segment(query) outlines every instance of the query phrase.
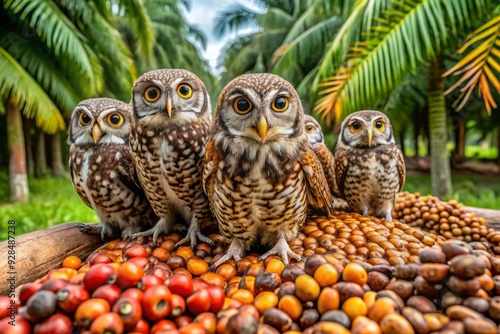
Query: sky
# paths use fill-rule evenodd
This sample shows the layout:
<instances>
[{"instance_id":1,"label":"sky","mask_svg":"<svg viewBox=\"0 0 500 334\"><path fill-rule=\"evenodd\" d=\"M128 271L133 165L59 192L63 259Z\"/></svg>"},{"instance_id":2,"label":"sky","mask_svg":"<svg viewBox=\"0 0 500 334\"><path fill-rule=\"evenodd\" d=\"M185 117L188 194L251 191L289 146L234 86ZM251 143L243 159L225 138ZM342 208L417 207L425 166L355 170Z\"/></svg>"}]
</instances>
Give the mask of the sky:
<instances>
[{"instance_id":1,"label":"sky","mask_svg":"<svg viewBox=\"0 0 500 334\"><path fill-rule=\"evenodd\" d=\"M197 26L206 34L208 42L206 50L202 50L202 56L208 61L215 73L219 72L216 68L218 57L222 48L226 42L227 42L238 35L235 33L229 34L220 39L215 37L212 32L213 28L214 20L218 12L228 8L236 2L243 3L250 8L260 10L252 5L251 1L239 0L191 0L191 7L189 12L185 12L184 15L186 19L189 23ZM251 32L253 28L248 28L240 30L239 34L245 34Z\"/></svg>"}]
</instances>

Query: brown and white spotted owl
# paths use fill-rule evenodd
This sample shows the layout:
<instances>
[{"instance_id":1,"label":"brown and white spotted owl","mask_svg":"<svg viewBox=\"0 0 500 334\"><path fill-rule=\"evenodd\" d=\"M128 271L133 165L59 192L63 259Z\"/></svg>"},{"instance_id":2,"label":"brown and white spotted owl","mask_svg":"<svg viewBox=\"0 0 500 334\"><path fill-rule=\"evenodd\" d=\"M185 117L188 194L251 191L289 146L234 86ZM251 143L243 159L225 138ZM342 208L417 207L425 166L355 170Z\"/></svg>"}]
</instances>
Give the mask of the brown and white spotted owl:
<instances>
[{"instance_id":1,"label":"brown and white spotted owl","mask_svg":"<svg viewBox=\"0 0 500 334\"><path fill-rule=\"evenodd\" d=\"M273 254L279 254L287 265L290 258L301 260L300 256L292 251L287 242L298 234L299 228L306 220L308 203L330 215L332 210L330 193L319 161L308 145L304 127L304 115L300 99L292 85L280 77L272 74L247 74L235 78L223 90L219 98L210 137L206 150L205 166L203 175L205 192L210 200L212 213L218 224L221 233L230 243L227 253L211 266L216 266L232 258L239 260L251 246L258 243L272 247L261 259Z\"/></svg>"},{"instance_id":2,"label":"brown and white spotted owl","mask_svg":"<svg viewBox=\"0 0 500 334\"><path fill-rule=\"evenodd\" d=\"M304 121L305 131L307 136L309 145L320 161L327 181L328 186L332 194L333 203L333 207L340 210L347 211L350 209L346 201L339 197L340 196L335 178L335 163L333 154L324 142L324 135L321 127L318 121L313 116L305 114Z\"/></svg>"},{"instance_id":3,"label":"brown and white spotted owl","mask_svg":"<svg viewBox=\"0 0 500 334\"><path fill-rule=\"evenodd\" d=\"M335 162L336 180L340 194L348 203L351 208L362 215L372 215L384 218L388 221L392 221L392 211L397 199L397 195L404 185L406 172L403 154L396 146L389 118L383 112L366 110L353 113L343 121L335 153Z\"/></svg>"},{"instance_id":4,"label":"brown and white spotted owl","mask_svg":"<svg viewBox=\"0 0 500 334\"><path fill-rule=\"evenodd\" d=\"M205 86L201 80L191 72L180 69L161 69L144 73L134 84L131 104L133 109L133 124L130 140L133 161L141 183L155 212L161 218L151 230L136 235L152 235L155 243L159 234L170 232L179 213L189 224L188 235L176 245L189 241L193 247L198 239L211 244L211 240L200 233L199 226L201 220L210 217L209 203L202 189L201 176L203 159L211 118L211 111L209 97Z\"/></svg>"},{"instance_id":5,"label":"brown and white spotted owl","mask_svg":"<svg viewBox=\"0 0 500 334\"><path fill-rule=\"evenodd\" d=\"M98 98L81 101L72 112L69 133L71 178L74 186L79 195L85 203L95 211L100 220L100 224L84 225L82 230L91 233L99 233L103 239L117 232L121 232L123 238L127 238L134 234L150 227L156 222L157 218L138 182L131 159L128 142L131 123L130 123L132 111L129 105L117 100L106 98Z\"/></svg>"}]
</instances>

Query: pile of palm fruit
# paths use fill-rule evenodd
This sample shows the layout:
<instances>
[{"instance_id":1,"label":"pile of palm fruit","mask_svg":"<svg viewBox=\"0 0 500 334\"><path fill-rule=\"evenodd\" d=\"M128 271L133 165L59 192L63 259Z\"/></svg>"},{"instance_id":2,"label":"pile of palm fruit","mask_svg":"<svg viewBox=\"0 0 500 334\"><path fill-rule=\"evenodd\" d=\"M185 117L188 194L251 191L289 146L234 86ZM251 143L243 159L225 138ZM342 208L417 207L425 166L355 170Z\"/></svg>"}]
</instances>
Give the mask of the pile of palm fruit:
<instances>
[{"instance_id":1,"label":"pile of palm fruit","mask_svg":"<svg viewBox=\"0 0 500 334\"><path fill-rule=\"evenodd\" d=\"M443 202L433 197L402 193L395 209L393 222L354 213L337 212L333 218L310 217L296 238L290 241L290 247L306 258L305 262L293 262L286 267L278 256L270 256L260 263L258 250L237 261L231 260L209 272L209 266L220 258L227 247L219 233L209 235L215 246L200 242L194 250L189 247L172 248L183 237L177 233L159 237L156 248L150 238L142 237L132 241L114 240L83 259L68 255L60 268L54 269L41 279L22 286L18 293L14 312L9 311L9 297L0 297L0 333L325 333L498 333L500 326L500 258L496 257L499 234L487 228L482 220L467 212L455 201ZM15 327L9 325L15 312Z\"/></svg>"},{"instance_id":2,"label":"pile of palm fruit","mask_svg":"<svg viewBox=\"0 0 500 334\"><path fill-rule=\"evenodd\" d=\"M393 219L396 219L411 226L426 230L435 235L439 235L447 239L453 239L462 240L468 242L488 242L495 254L500 254L500 234L494 229L487 227L483 218L478 217L473 213L469 212L460 204L456 200L442 201L438 198L433 196L422 196L418 193L401 192L398 196L398 201L393 212Z\"/></svg>"}]
</instances>

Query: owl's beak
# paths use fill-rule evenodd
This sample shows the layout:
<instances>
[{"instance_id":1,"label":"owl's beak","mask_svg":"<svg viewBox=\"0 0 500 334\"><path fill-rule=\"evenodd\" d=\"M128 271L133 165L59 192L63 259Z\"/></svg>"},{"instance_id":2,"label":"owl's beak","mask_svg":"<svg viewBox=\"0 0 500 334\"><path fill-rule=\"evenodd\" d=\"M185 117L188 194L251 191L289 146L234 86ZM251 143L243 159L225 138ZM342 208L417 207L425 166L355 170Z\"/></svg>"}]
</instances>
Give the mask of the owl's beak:
<instances>
[{"instance_id":1,"label":"owl's beak","mask_svg":"<svg viewBox=\"0 0 500 334\"><path fill-rule=\"evenodd\" d=\"M369 148L371 146L373 131L372 129L368 129L368 144Z\"/></svg>"},{"instance_id":2,"label":"owl's beak","mask_svg":"<svg viewBox=\"0 0 500 334\"><path fill-rule=\"evenodd\" d=\"M97 124L93 126L92 131L92 136L95 144L96 143L97 143L100 138L101 138L103 134L101 128Z\"/></svg>"},{"instance_id":3,"label":"owl's beak","mask_svg":"<svg viewBox=\"0 0 500 334\"><path fill-rule=\"evenodd\" d=\"M167 97L166 108L169 118L171 118L172 103L171 98L170 96Z\"/></svg>"},{"instance_id":4,"label":"owl's beak","mask_svg":"<svg viewBox=\"0 0 500 334\"><path fill-rule=\"evenodd\" d=\"M259 135L262 141L263 142L264 142L267 134L268 126L267 122L264 116L261 116L260 121L259 119L258 127L257 127Z\"/></svg>"}]
</instances>

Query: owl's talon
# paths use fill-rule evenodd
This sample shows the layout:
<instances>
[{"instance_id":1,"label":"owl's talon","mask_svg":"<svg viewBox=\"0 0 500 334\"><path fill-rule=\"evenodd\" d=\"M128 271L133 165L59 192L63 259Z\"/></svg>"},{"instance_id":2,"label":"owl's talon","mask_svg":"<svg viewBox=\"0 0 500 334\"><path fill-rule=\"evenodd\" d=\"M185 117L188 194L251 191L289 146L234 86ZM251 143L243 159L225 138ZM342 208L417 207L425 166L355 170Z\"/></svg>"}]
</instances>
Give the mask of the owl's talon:
<instances>
[{"instance_id":1,"label":"owl's talon","mask_svg":"<svg viewBox=\"0 0 500 334\"><path fill-rule=\"evenodd\" d=\"M174 245L173 250L177 249L179 247L183 244L189 241L191 246L192 250L196 250L197 242L198 239L202 242L208 243L213 248L214 244L209 238L202 234L199 230L199 225L198 221L196 217L193 217L191 220L186 237L185 237L179 241Z\"/></svg>"},{"instance_id":2,"label":"owl's talon","mask_svg":"<svg viewBox=\"0 0 500 334\"><path fill-rule=\"evenodd\" d=\"M286 267L289 263L289 257L297 260L298 261L304 261L302 256L292 251L284 237L279 237L278 241L274 247L270 250L261 256L259 259L264 259L271 255L276 254L280 255L281 259Z\"/></svg>"},{"instance_id":3,"label":"owl's talon","mask_svg":"<svg viewBox=\"0 0 500 334\"><path fill-rule=\"evenodd\" d=\"M155 226L143 232L134 233L131 237L131 239L134 239L138 237L144 237L153 235L153 244L156 248L157 246L157 240L160 233L168 233L169 231L169 227L166 221L167 220L163 218L159 220Z\"/></svg>"},{"instance_id":4,"label":"owl's talon","mask_svg":"<svg viewBox=\"0 0 500 334\"><path fill-rule=\"evenodd\" d=\"M240 260L244 254L244 248L242 243L243 242L238 239L233 239L225 255L222 256L222 257L209 267L209 270L214 269L225 262L231 259L232 258L236 261Z\"/></svg>"}]
</instances>

